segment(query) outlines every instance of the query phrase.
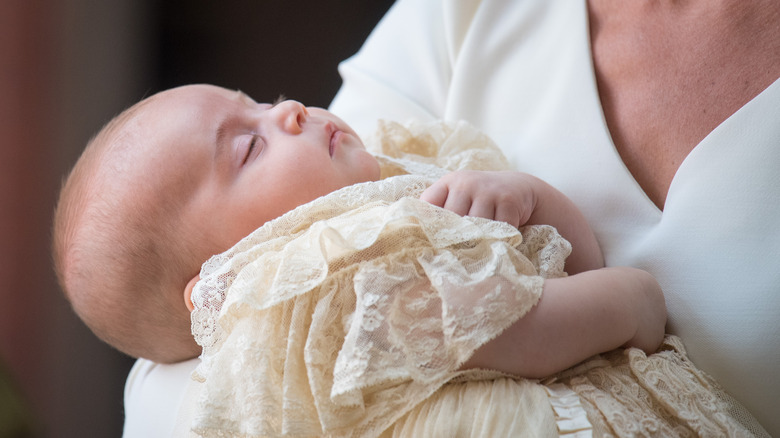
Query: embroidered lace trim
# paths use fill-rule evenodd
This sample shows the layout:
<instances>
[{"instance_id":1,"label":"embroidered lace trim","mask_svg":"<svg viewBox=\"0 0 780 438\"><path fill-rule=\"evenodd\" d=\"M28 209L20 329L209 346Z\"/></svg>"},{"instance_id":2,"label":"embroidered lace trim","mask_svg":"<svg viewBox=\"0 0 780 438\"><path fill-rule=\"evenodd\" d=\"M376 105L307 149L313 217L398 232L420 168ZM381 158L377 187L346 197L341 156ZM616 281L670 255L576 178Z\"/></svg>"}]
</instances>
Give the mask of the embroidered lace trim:
<instances>
[{"instance_id":1,"label":"embroidered lace trim","mask_svg":"<svg viewBox=\"0 0 780 438\"><path fill-rule=\"evenodd\" d=\"M540 297L544 277L565 275L562 268L571 246L549 226L533 226L520 231L504 223L459 216L416 199L428 184L445 172L440 168L507 168L490 141L466 124L425 126L418 134L397 125L384 125L378 144L385 180L349 186L300 207L264 225L228 251L214 257L202 266L201 279L193 293L193 332L203 348L202 362L195 374L204 384L193 429L205 436L314 436L326 433L332 436L376 436L459 373L456 369L481 345L490 340L528 311Z\"/></svg>"},{"instance_id":2,"label":"embroidered lace trim","mask_svg":"<svg viewBox=\"0 0 780 438\"><path fill-rule=\"evenodd\" d=\"M375 436L392 437L448 436L471 437L632 436L769 436L748 412L688 360L679 339L669 336L660 352L649 356L636 349L620 350L597 356L542 383L483 371L456 372L473 351L523 315L538 301L544 277L560 276L570 246L551 227L527 227L520 232L503 224L455 215L416 200L421 191L448 169L507 169L507 165L486 138L465 124L403 127L384 123L371 147L379 155L385 180L344 188L266 224L225 253L213 257L204 265L194 293L193 332L204 351L196 376L203 382L192 430L202 436Z\"/></svg>"}]
</instances>

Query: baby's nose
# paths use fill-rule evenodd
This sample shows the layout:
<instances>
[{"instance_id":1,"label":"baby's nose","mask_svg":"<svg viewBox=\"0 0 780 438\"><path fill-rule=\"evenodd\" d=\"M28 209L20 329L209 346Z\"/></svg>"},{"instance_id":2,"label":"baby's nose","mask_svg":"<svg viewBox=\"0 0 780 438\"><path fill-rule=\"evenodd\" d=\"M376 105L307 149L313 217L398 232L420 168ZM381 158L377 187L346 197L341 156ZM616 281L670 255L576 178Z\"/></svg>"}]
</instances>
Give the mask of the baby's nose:
<instances>
[{"instance_id":1,"label":"baby's nose","mask_svg":"<svg viewBox=\"0 0 780 438\"><path fill-rule=\"evenodd\" d=\"M287 100L275 105L273 109L280 127L284 130L292 134L298 134L302 132L302 126L308 115L308 111L304 105L294 100Z\"/></svg>"}]
</instances>

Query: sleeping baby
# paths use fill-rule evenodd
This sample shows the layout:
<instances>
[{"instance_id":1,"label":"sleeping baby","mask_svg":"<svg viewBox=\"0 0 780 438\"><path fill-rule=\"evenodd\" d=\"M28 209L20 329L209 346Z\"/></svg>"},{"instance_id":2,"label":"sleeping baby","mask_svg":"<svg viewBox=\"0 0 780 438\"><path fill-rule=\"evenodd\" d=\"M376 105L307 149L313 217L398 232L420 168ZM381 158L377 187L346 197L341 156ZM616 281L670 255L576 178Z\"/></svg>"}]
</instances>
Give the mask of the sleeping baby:
<instances>
[{"instance_id":1,"label":"sleeping baby","mask_svg":"<svg viewBox=\"0 0 780 438\"><path fill-rule=\"evenodd\" d=\"M202 357L194 377L201 383L192 432L202 436L335 436L426 435L467 436L478 433L475 418L495 423L493 433L522 436L556 436L562 432L629 435L644 427L660 435L748 434L730 412L738 407L717 385L689 362L678 339L663 336L666 313L662 293L655 279L641 269L605 266L597 242L581 214L564 195L534 176L512 171L491 141L465 122L406 126L384 122L366 147L351 128L333 114L289 100L270 104L257 103L242 93L204 84L167 90L142 101L116 117L90 142L63 186L55 217L54 252L58 277L75 311L97 336L126 354L166 363ZM447 409L453 410L446 425L434 420ZM501 398L494 395L498 384L507 389ZM491 393L489 404L476 402Z\"/></svg>"}]
</instances>

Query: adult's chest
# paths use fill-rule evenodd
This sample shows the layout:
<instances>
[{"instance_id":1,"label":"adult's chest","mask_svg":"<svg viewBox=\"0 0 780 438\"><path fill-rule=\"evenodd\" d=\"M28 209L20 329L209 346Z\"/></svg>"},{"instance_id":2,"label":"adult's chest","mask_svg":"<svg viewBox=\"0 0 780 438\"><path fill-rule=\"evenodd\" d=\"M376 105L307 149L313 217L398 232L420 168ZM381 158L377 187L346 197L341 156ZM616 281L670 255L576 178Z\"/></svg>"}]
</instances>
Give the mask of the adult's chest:
<instances>
[{"instance_id":1,"label":"adult's chest","mask_svg":"<svg viewBox=\"0 0 780 438\"><path fill-rule=\"evenodd\" d=\"M740 169L765 165L768 158L757 158L767 145L742 133L732 136L722 123L736 112L742 113L731 125L756 133L773 122L764 105L747 102L772 84L780 73L767 68L734 93L728 93L726 83L740 77L737 68L726 73L714 67L708 83L705 72L694 78L656 71L658 80L629 66L631 80L613 90L622 102L634 100L641 109L632 114L617 113L617 106L603 105L605 92L598 79L601 75L592 55L587 3L536 2L533 20L521 19L530 12L519 7L484 13L485 25L478 21L464 39L452 75L445 118L470 120L494 139L517 169L539 176L565 193L583 210L612 260L628 261L619 254L634 251L639 243L657 234L663 217L695 211L691 199L698 199L696 205L722 209L711 197L715 186L724 191L734 182L748 183L728 168L730 162L740 161ZM641 56L627 49L624 58L612 59L609 68L630 63ZM685 195L675 196L674 211L666 216L665 203L671 189ZM675 90L662 99L649 91L666 86ZM691 72L701 59L703 47L697 61L685 65ZM670 61L664 65L673 72L682 71ZM757 182L739 190L755 190ZM694 97L687 100L683 94L686 89ZM702 169L709 169L719 175L704 174ZM762 99L771 103L776 93ZM618 44L608 38L601 43ZM619 134L633 126L628 135ZM748 200L754 196L739 195Z\"/></svg>"},{"instance_id":2,"label":"adult's chest","mask_svg":"<svg viewBox=\"0 0 780 438\"><path fill-rule=\"evenodd\" d=\"M616 7L608 2L596 0L588 3L589 25L594 67L602 109L615 147L629 170L654 204L663 210L669 188L681 164L694 148L724 121L780 77L780 26L772 25L767 29L761 25L780 17L780 7L775 4L770 7L750 8L755 2L742 2L743 8L727 7L722 9L711 4L682 4L665 5L660 2L620 4ZM739 144L734 144L735 153L739 153Z\"/></svg>"}]
</instances>

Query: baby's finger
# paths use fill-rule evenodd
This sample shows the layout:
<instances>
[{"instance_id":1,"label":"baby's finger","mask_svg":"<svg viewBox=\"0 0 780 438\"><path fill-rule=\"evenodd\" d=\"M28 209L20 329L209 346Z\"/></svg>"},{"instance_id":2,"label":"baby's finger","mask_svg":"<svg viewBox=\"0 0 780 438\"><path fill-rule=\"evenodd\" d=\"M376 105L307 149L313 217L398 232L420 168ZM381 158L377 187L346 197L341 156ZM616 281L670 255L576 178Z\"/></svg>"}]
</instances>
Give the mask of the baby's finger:
<instances>
[{"instance_id":1,"label":"baby's finger","mask_svg":"<svg viewBox=\"0 0 780 438\"><path fill-rule=\"evenodd\" d=\"M488 219L494 219L495 213L496 213L494 203L489 201L485 201L484 198L476 198L472 203L469 210L468 216L485 218Z\"/></svg>"},{"instance_id":2,"label":"baby's finger","mask_svg":"<svg viewBox=\"0 0 780 438\"><path fill-rule=\"evenodd\" d=\"M439 182L436 182L423 191L420 197L421 200L432 204L439 207L444 207L445 203L447 199L449 190L447 185Z\"/></svg>"},{"instance_id":3,"label":"baby's finger","mask_svg":"<svg viewBox=\"0 0 780 438\"><path fill-rule=\"evenodd\" d=\"M445 203L443 208L450 211L462 216L468 215L472 204L472 200L470 196L465 195L461 192L454 192L450 191L448 195Z\"/></svg>"},{"instance_id":4,"label":"baby's finger","mask_svg":"<svg viewBox=\"0 0 780 438\"><path fill-rule=\"evenodd\" d=\"M517 228L524 224L521 219L520 213L516 207L510 204L502 203L496 207L495 211L495 215L494 219L498 221L502 221L507 223Z\"/></svg>"}]
</instances>

